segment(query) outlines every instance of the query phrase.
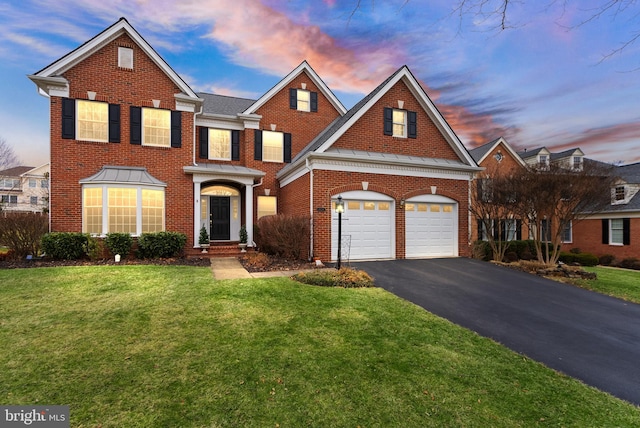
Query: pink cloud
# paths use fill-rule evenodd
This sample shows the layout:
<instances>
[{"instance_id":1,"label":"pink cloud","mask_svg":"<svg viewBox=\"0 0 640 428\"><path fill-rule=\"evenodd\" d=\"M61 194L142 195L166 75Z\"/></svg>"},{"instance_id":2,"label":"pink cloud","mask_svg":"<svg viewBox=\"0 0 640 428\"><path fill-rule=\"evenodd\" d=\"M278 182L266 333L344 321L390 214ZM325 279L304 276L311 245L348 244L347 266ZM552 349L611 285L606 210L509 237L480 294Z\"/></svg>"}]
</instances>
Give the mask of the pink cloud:
<instances>
[{"instance_id":1,"label":"pink cloud","mask_svg":"<svg viewBox=\"0 0 640 428\"><path fill-rule=\"evenodd\" d=\"M630 163L640 161L640 154L637 149L640 138L640 120L635 122L623 123L605 127L587 129L564 143L546 146L554 151L562 151L578 147L585 153L587 157L591 157L610 160L621 160L625 163ZM618 154L625 154L625 159L617 159ZM628 150L624 147L628 145ZM615 150L611 149L615 146ZM630 153L632 157L629 158Z\"/></svg>"}]
</instances>

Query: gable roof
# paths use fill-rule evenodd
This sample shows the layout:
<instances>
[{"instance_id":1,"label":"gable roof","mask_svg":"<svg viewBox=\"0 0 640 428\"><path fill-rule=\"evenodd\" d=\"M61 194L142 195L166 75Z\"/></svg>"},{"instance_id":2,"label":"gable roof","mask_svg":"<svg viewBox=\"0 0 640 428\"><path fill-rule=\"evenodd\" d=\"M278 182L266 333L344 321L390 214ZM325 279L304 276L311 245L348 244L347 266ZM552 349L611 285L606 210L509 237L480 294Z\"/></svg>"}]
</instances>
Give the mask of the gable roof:
<instances>
[{"instance_id":1,"label":"gable roof","mask_svg":"<svg viewBox=\"0 0 640 428\"><path fill-rule=\"evenodd\" d=\"M510 146L502 136L492 141L469 151L469 152L476 162L479 164L484 161L487 155L492 152L495 148L501 144L508 151L512 158L518 162L522 167L526 166L526 164L516 151Z\"/></svg>"},{"instance_id":2,"label":"gable roof","mask_svg":"<svg viewBox=\"0 0 640 428\"><path fill-rule=\"evenodd\" d=\"M0 171L0 176L9 177L18 177L25 173L34 169L34 167L28 166L17 166L15 167L9 168L5 170Z\"/></svg>"},{"instance_id":3,"label":"gable roof","mask_svg":"<svg viewBox=\"0 0 640 428\"><path fill-rule=\"evenodd\" d=\"M197 93L198 96L204 100L203 107L203 114L222 115L235 117L244 111L256 102L256 100L235 97L212 94L204 93Z\"/></svg>"},{"instance_id":4,"label":"gable roof","mask_svg":"<svg viewBox=\"0 0 640 428\"><path fill-rule=\"evenodd\" d=\"M276 94L286 87L291 81L304 72L307 74L322 93L330 102L339 113L341 115L345 114L346 109L343 105L313 69L306 60L305 60L280 81L245 110L244 109L243 114L255 114L257 110Z\"/></svg>"},{"instance_id":5,"label":"gable roof","mask_svg":"<svg viewBox=\"0 0 640 428\"><path fill-rule=\"evenodd\" d=\"M399 81L403 80L414 96L457 155L466 165L477 167L476 163L462 143L405 64L353 107L344 115L338 118L328 126L326 130L309 143L294 159L292 163L311 152L323 153L372 107L386 93Z\"/></svg>"},{"instance_id":6,"label":"gable roof","mask_svg":"<svg viewBox=\"0 0 640 428\"><path fill-rule=\"evenodd\" d=\"M566 150L562 152L556 153L551 153L550 158L551 156L551 160L557 160L567 158L571 156L584 156L584 154L581 150L580 148L574 148L572 149Z\"/></svg>"},{"instance_id":7,"label":"gable roof","mask_svg":"<svg viewBox=\"0 0 640 428\"><path fill-rule=\"evenodd\" d=\"M81 62L112 41L123 34L127 34L173 82L182 92L190 98L197 100L198 98L194 91L185 82L135 29L131 26L127 20L123 17L106 29L64 56L32 75L28 76L39 88L41 92L48 93L48 84L54 83L60 86L66 86L68 92L68 82L60 76L66 71Z\"/></svg>"},{"instance_id":8,"label":"gable roof","mask_svg":"<svg viewBox=\"0 0 640 428\"><path fill-rule=\"evenodd\" d=\"M541 152L545 152L548 154L550 154L549 150L545 147L544 146L531 150L526 150L517 153L523 160L536 156Z\"/></svg>"},{"instance_id":9,"label":"gable roof","mask_svg":"<svg viewBox=\"0 0 640 428\"><path fill-rule=\"evenodd\" d=\"M633 184L640 184L640 162L632 164L620 166L619 165L616 169L617 174L624 180L628 183Z\"/></svg>"}]
</instances>

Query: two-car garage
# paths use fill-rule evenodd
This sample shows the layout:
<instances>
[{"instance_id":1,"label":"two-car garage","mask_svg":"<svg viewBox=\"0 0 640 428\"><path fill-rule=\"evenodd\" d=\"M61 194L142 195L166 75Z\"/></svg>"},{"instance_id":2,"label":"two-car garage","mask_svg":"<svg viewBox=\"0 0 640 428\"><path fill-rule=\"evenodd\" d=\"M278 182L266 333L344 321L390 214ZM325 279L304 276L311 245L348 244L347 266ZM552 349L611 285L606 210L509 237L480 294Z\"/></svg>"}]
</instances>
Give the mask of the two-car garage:
<instances>
[{"instance_id":1,"label":"two-car garage","mask_svg":"<svg viewBox=\"0 0 640 428\"><path fill-rule=\"evenodd\" d=\"M396 222L396 202L393 198L376 192L364 191L354 191L341 194L344 205L344 212L342 216L342 258L352 260L396 259L396 228L400 222ZM458 256L458 205L454 200L440 195L419 195L399 202L405 218L405 258L438 257ZM338 216L335 212L335 197L332 204L332 259L337 260L338 236Z\"/></svg>"}]
</instances>

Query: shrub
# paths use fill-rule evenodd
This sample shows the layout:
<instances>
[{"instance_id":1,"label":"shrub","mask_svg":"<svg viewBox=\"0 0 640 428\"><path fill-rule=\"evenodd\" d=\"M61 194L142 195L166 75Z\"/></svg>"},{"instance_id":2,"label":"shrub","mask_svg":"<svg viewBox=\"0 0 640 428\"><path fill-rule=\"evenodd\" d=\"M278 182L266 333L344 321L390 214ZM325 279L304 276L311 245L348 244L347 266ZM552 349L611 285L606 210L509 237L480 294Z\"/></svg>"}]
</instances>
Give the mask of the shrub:
<instances>
[{"instance_id":1,"label":"shrub","mask_svg":"<svg viewBox=\"0 0 640 428\"><path fill-rule=\"evenodd\" d=\"M293 276L293 279L306 284L312 285L332 287L354 288L373 287L373 280L366 272L350 268L343 268L339 270L327 269L317 270L310 272L302 272Z\"/></svg>"},{"instance_id":2,"label":"shrub","mask_svg":"<svg viewBox=\"0 0 640 428\"><path fill-rule=\"evenodd\" d=\"M599 264L605 266L609 266L614 262L615 258L615 256L608 254L606 255L604 255L600 256L599 260Z\"/></svg>"},{"instance_id":3,"label":"shrub","mask_svg":"<svg viewBox=\"0 0 640 428\"><path fill-rule=\"evenodd\" d=\"M568 264L577 263L582 266L594 266L598 265L599 261L598 257L590 253L581 253L561 252L558 260Z\"/></svg>"},{"instance_id":4,"label":"shrub","mask_svg":"<svg viewBox=\"0 0 640 428\"><path fill-rule=\"evenodd\" d=\"M631 269L640 270L640 260L637 260L639 259L632 257L631 257L623 259L620 263L620 267L628 269Z\"/></svg>"},{"instance_id":5,"label":"shrub","mask_svg":"<svg viewBox=\"0 0 640 428\"><path fill-rule=\"evenodd\" d=\"M480 260L487 261L491 260L492 256L492 251L490 246L487 241L478 240L473 242L472 249L472 258Z\"/></svg>"},{"instance_id":6,"label":"shrub","mask_svg":"<svg viewBox=\"0 0 640 428\"><path fill-rule=\"evenodd\" d=\"M90 235L81 233L63 232L46 233L42 238L42 251L49 257L60 260L75 260L80 259L87 255L87 250L90 250L88 243Z\"/></svg>"},{"instance_id":7,"label":"shrub","mask_svg":"<svg viewBox=\"0 0 640 428\"><path fill-rule=\"evenodd\" d=\"M84 253L88 256L90 260L98 260L103 258L104 244L102 240L95 237L89 236L91 235L86 235L86 241L83 247Z\"/></svg>"},{"instance_id":8,"label":"shrub","mask_svg":"<svg viewBox=\"0 0 640 428\"><path fill-rule=\"evenodd\" d=\"M41 242L43 235L48 231L48 217L44 215L35 213L3 213L0 216L0 241L10 249L12 258L24 258L28 255L38 256L41 250Z\"/></svg>"},{"instance_id":9,"label":"shrub","mask_svg":"<svg viewBox=\"0 0 640 428\"><path fill-rule=\"evenodd\" d=\"M127 257L130 252L133 245L133 239L130 234L126 233L110 233L106 235L105 244L108 249L112 255L119 254L123 258Z\"/></svg>"},{"instance_id":10,"label":"shrub","mask_svg":"<svg viewBox=\"0 0 640 428\"><path fill-rule=\"evenodd\" d=\"M570 253L575 254L580 254L581 252L580 248L571 248L569 251Z\"/></svg>"},{"instance_id":11,"label":"shrub","mask_svg":"<svg viewBox=\"0 0 640 428\"><path fill-rule=\"evenodd\" d=\"M270 256L265 253L259 252L248 252L243 257L243 264L248 267L254 268L257 270L263 269L271 265L272 262Z\"/></svg>"},{"instance_id":12,"label":"shrub","mask_svg":"<svg viewBox=\"0 0 640 428\"><path fill-rule=\"evenodd\" d=\"M154 233L143 233L138 239L138 258L168 258L180 256L183 252L187 238L185 234L176 232L158 232Z\"/></svg>"},{"instance_id":13,"label":"shrub","mask_svg":"<svg viewBox=\"0 0 640 428\"><path fill-rule=\"evenodd\" d=\"M289 259L298 260L302 260L308 258L310 226L310 220L308 216L271 215L260 218L257 223L255 238L259 247L263 252Z\"/></svg>"}]
</instances>

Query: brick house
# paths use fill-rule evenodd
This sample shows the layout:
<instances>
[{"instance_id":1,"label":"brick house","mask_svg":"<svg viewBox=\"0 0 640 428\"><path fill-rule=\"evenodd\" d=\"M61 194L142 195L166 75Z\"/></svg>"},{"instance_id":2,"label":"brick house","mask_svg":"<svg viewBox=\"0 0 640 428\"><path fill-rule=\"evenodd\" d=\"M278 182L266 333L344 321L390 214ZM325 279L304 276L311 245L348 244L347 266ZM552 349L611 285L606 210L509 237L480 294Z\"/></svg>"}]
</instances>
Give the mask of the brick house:
<instances>
[{"instance_id":1,"label":"brick house","mask_svg":"<svg viewBox=\"0 0 640 428\"><path fill-rule=\"evenodd\" d=\"M245 225L252 245L254 225L259 217L278 213L310 216L312 225L310 255L326 260L336 259L336 215L332 207L339 195L345 202L343 232L350 245L350 259L371 259L469 255L468 205L470 182L479 167L406 66L394 73L348 111L305 60L257 100L194 92L123 17L98 35L28 78L50 99L51 123L51 222L53 231L81 231L101 236L114 231L136 234L164 230L184 232L188 237L187 251L197 251L199 228L206 227L213 242L237 242L240 226Z\"/></svg>"},{"instance_id":2,"label":"brick house","mask_svg":"<svg viewBox=\"0 0 640 428\"><path fill-rule=\"evenodd\" d=\"M49 163L38 167L24 166L14 167L6 170L0 171L0 210L7 212L18 212L45 213L48 211L49 189Z\"/></svg>"},{"instance_id":3,"label":"brick house","mask_svg":"<svg viewBox=\"0 0 640 428\"><path fill-rule=\"evenodd\" d=\"M491 180L491 177L498 175L502 176L510 174L519 169L528 167L526 163L502 136L485 144L470 150L471 155L480 167L485 168L482 172L476 176L474 183L478 195L482 194L482 188L486 180ZM508 218L493 219L493 230L487 231L482 221L476 218L472 218L472 225L471 234L472 240L487 240L487 233L492 233L496 238L500 238L504 241L526 239L528 232L527 224L520 219L509 215Z\"/></svg>"}]
</instances>

